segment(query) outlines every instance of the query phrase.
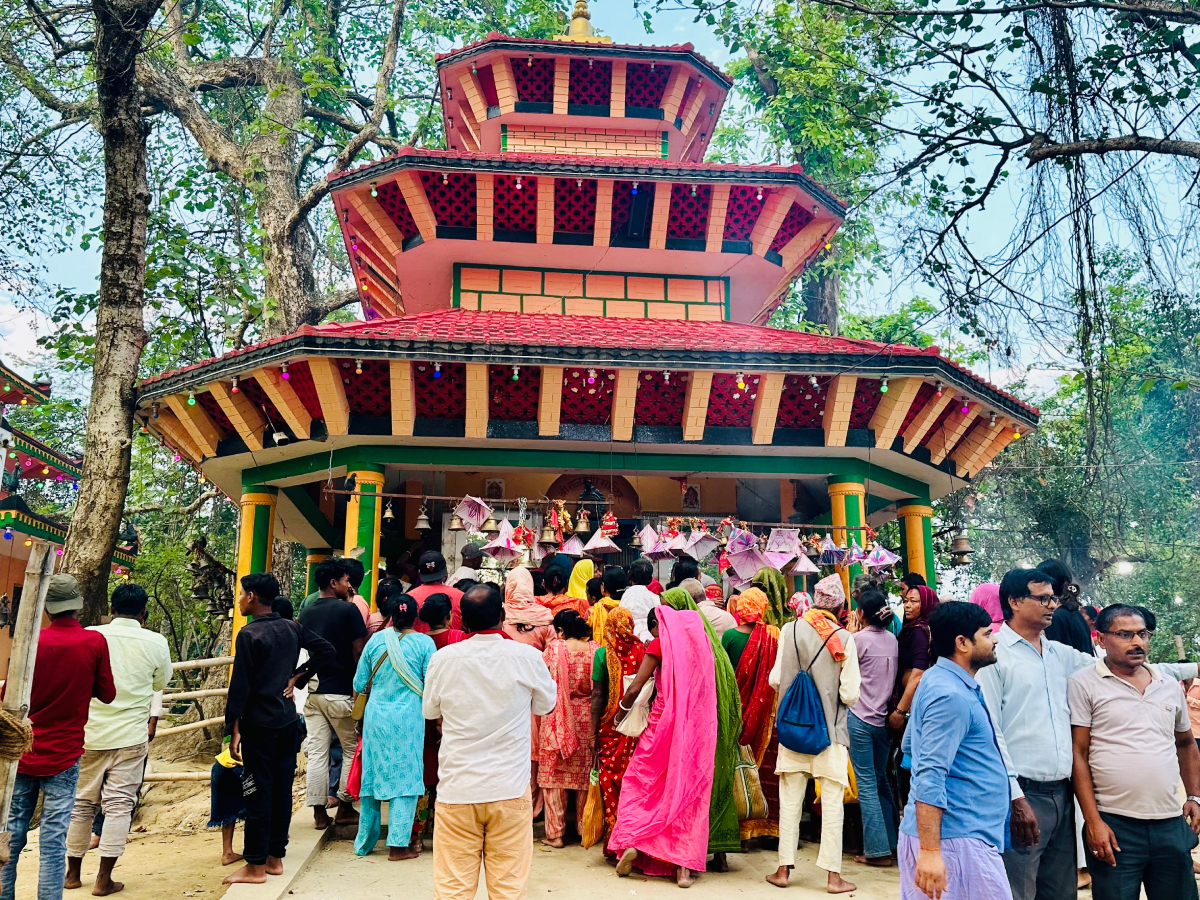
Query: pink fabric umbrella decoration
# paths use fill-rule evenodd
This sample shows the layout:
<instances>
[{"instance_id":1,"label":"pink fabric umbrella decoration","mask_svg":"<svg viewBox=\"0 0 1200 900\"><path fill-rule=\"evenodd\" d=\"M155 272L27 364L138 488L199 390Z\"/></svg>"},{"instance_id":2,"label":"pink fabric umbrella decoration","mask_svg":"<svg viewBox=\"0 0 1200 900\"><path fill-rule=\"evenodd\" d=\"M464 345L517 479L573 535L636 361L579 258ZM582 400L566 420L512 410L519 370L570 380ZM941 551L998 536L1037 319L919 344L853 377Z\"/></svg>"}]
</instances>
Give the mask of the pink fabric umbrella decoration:
<instances>
[{"instance_id":1,"label":"pink fabric umbrella decoration","mask_svg":"<svg viewBox=\"0 0 1200 900\"><path fill-rule=\"evenodd\" d=\"M462 521L467 530L474 532L478 531L480 526L493 512L492 508L479 498L468 495L459 503L454 512Z\"/></svg>"},{"instance_id":2,"label":"pink fabric umbrella decoration","mask_svg":"<svg viewBox=\"0 0 1200 900\"><path fill-rule=\"evenodd\" d=\"M788 567L783 573L792 576L811 574L819 574L819 569L803 551Z\"/></svg>"},{"instance_id":3,"label":"pink fabric umbrella decoration","mask_svg":"<svg viewBox=\"0 0 1200 900\"><path fill-rule=\"evenodd\" d=\"M847 564L851 565L860 563L866 558L866 554L857 542L856 538L852 538L850 547L847 556Z\"/></svg>"},{"instance_id":4,"label":"pink fabric umbrella decoration","mask_svg":"<svg viewBox=\"0 0 1200 900\"><path fill-rule=\"evenodd\" d=\"M758 540L757 536L750 532L733 526L726 547L726 552L731 555L747 550L758 547Z\"/></svg>"},{"instance_id":5,"label":"pink fabric umbrella decoration","mask_svg":"<svg viewBox=\"0 0 1200 900\"><path fill-rule=\"evenodd\" d=\"M736 553L729 553L728 557L731 568L738 578L748 582L761 568L772 567L769 559L755 547Z\"/></svg>"},{"instance_id":6,"label":"pink fabric umbrella decoration","mask_svg":"<svg viewBox=\"0 0 1200 900\"><path fill-rule=\"evenodd\" d=\"M805 554L800 545L800 534L798 530L793 529L773 528L770 533L766 549L768 553L788 553L791 557Z\"/></svg>"},{"instance_id":7,"label":"pink fabric umbrella decoration","mask_svg":"<svg viewBox=\"0 0 1200 900\"><path fill-rule=\"evenodd\" d=\"M583 543L578 536L572 535L568 540L564 542L559 551L560 553L574 557L583 557L585 550Z\"/></svg>"},{"instance_id":8,"label":"pink fabric umbrella decoration","mask_svg":"<svg viewBox=\"0 0 1200 900\"><path fill-rule=\"evenodd\" d=\"M583 548L588 554L604 554L620 552L621 548L616 545L609 537L604 535L602 529L596 529L592 537Z\"/></svg>"},{"instance_id":9,"label":"pink fabric umbrella decoration","mask_svg":"<svg viewBox=\"0 0 1200 900\"><path fill-rule=\"evenodd\" d=\"M899 561L900 557L877 543L875 543L872 550L865 558L863 562L864 566L870 568L880 568L893 565Z\"/></svg>"},{"instance_id":10,"label":"pink fabric umbrella decoration","mask_svg":"<svg viewBox=\"0 0 1200 900\"><path fill-rule=\"evenodd\" d=\"M678 557L683 555L688 543L688 537L681 532L668 536L665 542L665 548L671 551L673 555Z\"/></svg>"},{"instance_id":11,"label":"pink fabric umbrella decoration","mask_svg":"<svg viewBox=\"0 0 1200 900\"><path fill-rule=\"evenodd\" d=\"M820 556L818 561L821 566L838 566L843 564L846 556L846 550L837 546L832 539L828 532L820 545Z\"/></svg>"},{"instance_id":12,"label":"pink fabric umbrella decoration","mask_svg":"<svg viewBox=\"0 0 1200 900\"><path fill-rule=\"evenodd\" d=\"M719 541L716 536L705 531L693 530L682 552L698 562L703 562L719 545Z\"/></svg>"},{"instance_id":13,"label":"pink fabric umbrella decoration","mask_svg":"<svg viewBox=\"0 0 1200 900\"><path fill-rule=\"evenodd\" d=\"M500 519L498 536L481 549L501 564L506 564L522 556L521 546L513 535L513 527L508 518Z\"/></svg>"}]
</instances>

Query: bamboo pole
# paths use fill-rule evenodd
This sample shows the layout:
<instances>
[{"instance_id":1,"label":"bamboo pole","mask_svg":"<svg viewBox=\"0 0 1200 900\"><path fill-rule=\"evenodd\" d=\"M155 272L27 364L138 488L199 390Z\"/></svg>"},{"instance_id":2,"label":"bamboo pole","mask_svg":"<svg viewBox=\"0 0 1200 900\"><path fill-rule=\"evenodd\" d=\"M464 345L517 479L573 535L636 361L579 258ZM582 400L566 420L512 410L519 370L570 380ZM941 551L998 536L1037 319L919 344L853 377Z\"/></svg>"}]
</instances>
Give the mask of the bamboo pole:
<instances>
[{"instance_id":1,"label":"bamboo pole","mask_svg":"<svg viewBox=\"0 0 1200 900\"><path fill-rule=\"evenodd\" d=\"M225 696L228 692L228 688L215 688L213 689L203 689L173 693L164 693L163 698L164 703L176 701L218 696Z\"/></svg>"},{"instance_id":2,"label":"bamboo pole","mask_svg":"<svg viewBox=\"0 0 1200 900\"><path fill-rule=\"evenodd\" d=\"M235 659L232 656L215 658L194 660L186 660L173 663L172 666L173 671L201 668L208 668L225 665L231 665Z\"/></svg>"},{"instance_id":3,"label":"bamboo pole","mask_svg":"<svg viewBox=\"0 0 1200 900\"><path fill-rule=\"evenodd\" d=\"M224 725L225 717L221 716L197 721L167 728L157 729L156 734L156 738L163 737L207 727L212 727L218 725Z\"/></svg>"},{"instance_id":4,"label":"bamboo pole","mask_svg":"<svg viewBox=\"0 0 1200 900\"><path fill-rule=\"evenodd\" d=\"M23 601L18 607L3 706L6 711L21 719L27 718L41 625L50 576L53 572L55 556L51 554L49 544L37 541L32 547L27 564L22 594ZM15 786L18 761L14 760L0 766L0 826L6 829ZM3 830L0 834L0 864L10 860L11 831Z\"/></svg>"}]
</instances>

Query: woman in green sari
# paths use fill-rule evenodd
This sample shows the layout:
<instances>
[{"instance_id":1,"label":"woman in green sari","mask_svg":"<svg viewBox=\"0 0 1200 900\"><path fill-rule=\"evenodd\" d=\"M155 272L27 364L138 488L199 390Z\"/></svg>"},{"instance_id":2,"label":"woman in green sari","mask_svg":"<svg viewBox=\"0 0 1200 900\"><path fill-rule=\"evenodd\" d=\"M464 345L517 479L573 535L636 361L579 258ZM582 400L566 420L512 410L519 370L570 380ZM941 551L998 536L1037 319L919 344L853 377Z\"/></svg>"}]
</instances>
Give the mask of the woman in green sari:
<instances>
[{"instance_id":1,"label":"woman in green sari","mask_svg":"<svg viewBox=\"0 0 1200 900\"><path fill-rule=\"evenodd\" d=\"M752 584L765 592L768 598L768 606L762 620L766 624L779 628L795 617L786 604L791 595L784 576L779 569L764 566L754 576Z\"/></svg>"},{"instance_id":2,"label":"woman in green sari","mask_svg":"<svg viewBox=\"0 0 1200 900\"><path fill-rule=\"evenodd\" d=\"M711 644L715 668L717 703L717 739L714 762L714 772L709 819L709 841L708 850L714 854L713 869L725 872L729 868L724 854L742 850L738 818L734 795L734 773L738 755L738 741L743 726L740 698L734 670L711 625L705 617L701 616ZM691 596L684 588L674 588L663 592L660 602L677 610L700 610Z\"/></svg>"}]
</instances>

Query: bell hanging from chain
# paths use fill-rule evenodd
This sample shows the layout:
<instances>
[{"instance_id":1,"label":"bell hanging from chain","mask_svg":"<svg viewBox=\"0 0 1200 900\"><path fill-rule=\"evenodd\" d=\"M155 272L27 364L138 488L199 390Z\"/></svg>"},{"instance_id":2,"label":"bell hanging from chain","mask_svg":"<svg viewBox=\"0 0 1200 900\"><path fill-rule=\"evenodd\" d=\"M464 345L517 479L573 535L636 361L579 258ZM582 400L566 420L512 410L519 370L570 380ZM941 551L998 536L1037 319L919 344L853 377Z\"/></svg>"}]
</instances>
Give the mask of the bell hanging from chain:
<instances>
[{"instance_id":1,"label":"bell hanging from chain","mask_svg":"<svg viewBox=\"0 0 1200 900\"><path fill-rule=\"evenodd\" d=\"M640 533L635 530L633 538L628 546L633 549L640 549L643 545L640 539Z\"/></svg>"},{"instance_id":2,"label":"bell hanging from chain","mask_svg":"<svg viewBox=\"0 0 1200 900\"><path fill-rule=\"evenodd\" d=\"M491 535L498 535L499 531L499 525L493 513L483 524L480 529L483 533Z\"/></svg>"},{"instance_id":3,"label":"bell hanging from chain","mask_svg":"<svg viewBox=\"0 0 1200 900\"><path fill-rule=\"evenodd\" d=\"M429 531L433 529L426 513L426 509L424 504L422 504L416 521L414 525L414 529L420 531Z\"/></svg>"},{"instance_id":4,"label":"bell hanging from chain","mask_svg":"<svg viewBox=\"0 0 1200 900\"><path fill-rule=\"evenodd\" d=\"M389 521L394 519L394 515L390 498L386 504L385 509L382 515L382 520Z\"/></svg>"},{"instance_id":5,"label":"bell hanging from chain","mask_svg":"<svg viewBox=\"0 0 1200 900\"><path fill-rule=\"evenodd\" d=\"M951 564L956 567L970 565L972 561L973 548L965 532L960 532L952 541L950 550L951 560Z\"/></svg>"},{"instance_id":6,"label":"bell hanging from chain","mask_svg":"<svg viewBox=\"0 0 1200 900\"><path fill-rule=\"evenodd\" d=\"M448 527L448 530L453 532L465 530L461 517L457 513L453 514Z\"/></svg>"},{"instance_id":7,"label":"bell hanging from chain","mask_svg":"<svg viewBox=\"0 0 1200 900\"><path fill-rule=\"evenodd\" d=\"M554 530L547 521L543 526L538 541L539 544L543 544L550 545L558 543Z\"/></svg>"}]
</instances>

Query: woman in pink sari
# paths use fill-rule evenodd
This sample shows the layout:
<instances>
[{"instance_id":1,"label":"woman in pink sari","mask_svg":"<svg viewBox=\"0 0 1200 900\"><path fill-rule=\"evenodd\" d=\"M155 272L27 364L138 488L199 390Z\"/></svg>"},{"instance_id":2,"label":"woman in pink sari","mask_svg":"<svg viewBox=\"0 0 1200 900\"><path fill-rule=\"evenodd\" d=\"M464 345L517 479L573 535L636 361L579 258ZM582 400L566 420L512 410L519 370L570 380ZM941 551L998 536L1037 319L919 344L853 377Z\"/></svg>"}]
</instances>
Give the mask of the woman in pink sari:
<instances>
[{"instance_id":1,"label":"woman in pink sari","mask_svg":"<svg viewBox=\"0 0 1200 900\"><path fill-rule=\"evenodd\" d=\"M631 707L643 684L655 673L657 693L648 720L623 779L616 822L607 849L618 856L617 875L627 876L635 864L647 875L674 875L681 888L693 884L693 872L704 870L709 840L709 814L717 733L715 673L711 643L699 612L656 606L649 623L653 636L633 683L620 702L618 714L622 719Z\"/></svg>"},{"instance_id":2,"label":"woman in pink sari","mask_svg":"<svg viewBox=\"0 0 1200 900\"><path fill-rule=\"evenodd\" d=\"M542 653L554 639L555 633L552 624L553 614L534 597L534 583L530 570L520 565L508 570L505 581L505 594L503 631L512 639L533 647ZM538 763L540 751L540 716L531 716L531 797L533 818L542 813L544 801L538 782Z\"/></svg>"}]
</instances>

